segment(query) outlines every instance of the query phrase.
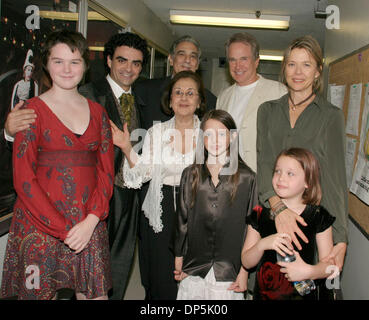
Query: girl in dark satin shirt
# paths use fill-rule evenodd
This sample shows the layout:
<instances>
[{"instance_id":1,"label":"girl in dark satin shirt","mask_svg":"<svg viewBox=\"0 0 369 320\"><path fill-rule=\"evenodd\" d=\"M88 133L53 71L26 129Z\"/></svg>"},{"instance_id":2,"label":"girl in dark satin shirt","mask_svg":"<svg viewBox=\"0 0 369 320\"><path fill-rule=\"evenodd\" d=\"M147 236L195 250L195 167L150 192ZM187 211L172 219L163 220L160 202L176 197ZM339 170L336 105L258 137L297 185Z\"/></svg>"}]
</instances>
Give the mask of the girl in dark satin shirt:
<instances>
[{"instance_id":1,"label":"girl in dark satin shirt","mask_svg":"<svg viewBox=\"0 0 369 320\"><path fill-rule=\"evenodd\" d=\"M205 115L201 124L204 139L198 143L198 151L205 147L205 161L201 161L201 154L197 152L195 164L186 168L181 177L179 205L177 207L178 218L174 243L175 263L174 278L180 282L177 299L183 300L198 299L218 300L243 299L247 284L248 273L241 265L241 252L246 230L246 217L257 203L257 197L255 173L238 158L236 126L234 120L225 110L212 110Z\"/></svg>"}]
</instances>

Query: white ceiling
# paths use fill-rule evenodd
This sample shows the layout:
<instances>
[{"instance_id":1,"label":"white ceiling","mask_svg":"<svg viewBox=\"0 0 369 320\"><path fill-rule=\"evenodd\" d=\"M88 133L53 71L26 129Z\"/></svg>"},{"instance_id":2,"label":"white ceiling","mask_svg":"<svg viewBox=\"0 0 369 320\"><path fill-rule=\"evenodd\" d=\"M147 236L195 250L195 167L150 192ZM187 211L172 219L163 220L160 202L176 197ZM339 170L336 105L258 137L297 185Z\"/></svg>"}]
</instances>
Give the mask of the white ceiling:
<instances>
[{"instance_id":1,"label":"white ceiling","mask_svg":"<svg viewBox=\"0 0 369 320\"><path fill-rule=\"evenodd\" d=\"M146 6L166 24L167 24L177 37L187 34L191 35L199 41L203 52L203 57L211 58L224 56L224 44L231 34L242 31L250 32L257 38L263 51L282 52L294 38L304 35L309 34L315 37L324 49L325 21L326 20L315 18L314 11L319 1L319 8L325 9L327 5L327 0L227 0L142 0ZM231 28L182 25L174 25L169 22L169 9L196 10L247 13L253 13L259 10L263 14L290 15L290 28L286 31Z\"/></svg>"}]
</instances>

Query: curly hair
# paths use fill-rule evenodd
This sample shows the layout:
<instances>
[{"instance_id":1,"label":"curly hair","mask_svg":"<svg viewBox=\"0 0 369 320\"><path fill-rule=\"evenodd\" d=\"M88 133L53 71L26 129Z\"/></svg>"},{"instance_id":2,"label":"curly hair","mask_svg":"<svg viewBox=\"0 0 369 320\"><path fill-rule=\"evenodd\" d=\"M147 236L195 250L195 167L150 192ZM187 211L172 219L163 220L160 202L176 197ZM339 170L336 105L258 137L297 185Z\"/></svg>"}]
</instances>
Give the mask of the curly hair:
<instances>
[{"instance_id":1,"label":"curly hair","mask_svg":"<svg viewBox=\"0 0 369 320\"><path fill-rule=\"evenodd\" d=\"M113 58L116 48L121 46L125 46L141 51L143 56L143 60L142 64L145 65L147 62L149 57L149 53L146 40L131 32L127 32L125 33L120 33L113 35L105 45L104 48L104 62L107 72L110 72L110 68L107 64L107 57Z\"/></svg>"}]
</instances>

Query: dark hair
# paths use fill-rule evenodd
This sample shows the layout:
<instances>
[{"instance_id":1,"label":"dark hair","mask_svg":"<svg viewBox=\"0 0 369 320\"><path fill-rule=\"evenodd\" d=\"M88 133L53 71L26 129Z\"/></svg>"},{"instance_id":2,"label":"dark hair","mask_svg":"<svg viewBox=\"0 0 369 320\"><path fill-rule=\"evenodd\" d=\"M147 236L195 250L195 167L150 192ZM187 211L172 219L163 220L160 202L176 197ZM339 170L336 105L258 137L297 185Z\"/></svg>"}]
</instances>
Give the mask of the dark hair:
<instances>
[{"instance_id":1,"label":"dark hair","mask_svg":"<svg viewBox=\"0 0 369 320\"><path fill-rule=\"evenodd\" d=\"M207 150L203 147L203 143L198 142L196 155L195 162L191 167L192 181L192 196L191 207L193 207L196 197L201 170L203 165L206 165L208 154ZM220 122L230 131L237 131L237 127L235 122L231 115L226 111L218 109L214 109L216 110L211 110L205 113L200 125L201 132L204 132L205 125L207 121L211 119L216 120ZM234 174L229 176L228 182L232 183L231 199L231 203L234 200L238 186L239 180L239 166L237 166L237 170ZM200 161L197 157L199 153L197 152L202 152L204 149L205 161ZM237 148L237 162L242 161L240 157ZM231 143L237 143L238 136L235 141L231 141ZM198 149L201 148L201 150Z\"/></svg>"},{"instance_id":2,"label":"dark hair","mask_svg":"<svg viewBox=\"0 0 369 320\"><path fill-rule=\"evenodd\" d=\"M81 33L75 31L67 30L58 30L49 34L46 39L41 51L41 59L42 69L49 82L52 83L50 75L47 68L48 61L52 48L56 45L60 43L67 44L73 53L77 49L80 53L85 65L85 73L89 66L89 51L86 39L85 39Z\"/></svg>"},{"instance_id":3,"label":"dark hair","mask_svg":"<svg viewBox=\"0 0 369 320\"><path fill-rule=\"evenodd\" d=\"M317 65L317 70L319 73L319 77L316 78L313 83L313 92L319 92L322 90L323 76L322 69L323 71L323 54L320 46L317 40L311 36L307 35L293 40L284 53L283 61L282 61L280 77L280 81L288 87L288 84L285 77L285 70L292 50L296 48L305 49L313 58Z\"/></svg>"},{"instance_id":4,"label":"dark hair","mask_svg":"<svg viewBox=\"0 0 369 320\"><path fill-rule=\"evenodd\" d=\"M257 60L259 57L259 53L260 47L258 42L255 37L250 34L245 32L240 32L242 33L237 33L232 35L228 40L225 45L226 51L226 56L228 60L228 52L229 46L233 43L243 43L250 46L254 60Z\"/></svg>"},{"instance_id":5,"label":"dark hair","mask_svg":"<svg viewBox=\"0 0 369 320\"><path fill-rule=\"evenodd\" d=\"M290 148L281 152L278 156L275 163L275 167L279 158L283 156L289 157L294 159L298 161L304 171L305 175L305 181L308 187L305 190L302 196L305 205L306 204L319 205L322 197L322 193L320 181L320 174L319 163L313 153L306 149L300 148Z\"/></svg>"},{"instance_id":6,"label":"dark hair","mask_svg":"<svg viewBox=\"0 0 369 320\"><path fill-rule=\"evenodd\" d=\"M205 91L204 86L200 77L198 74L192 71L182 71L176 74L171 80L169 84L164 92L162 96L161 103L162 108L165 113L169 115L174 115L173 109L170 107L171 103L171 96L174 85L181 79L185 78L189 78L195 81L197 85L198 92L200 99L200 104L199 108L194 113L200 117L205 113L206 109L206 104Z\"/></svg>"},{"instance_id":7,"label":"dark hair","mask_svg":"<svg viewBox=\"0 0 369 320\"><path fill-rule=\"evenodd\" d=\"M119 33L112 36L104 46L104 62L106 70L109 74L110 69L107 63L107 58L113 59L116 48L122 46L126 46L138 50L142 52L143 58L142 65L144 65L148 62L149 53L146 40L131 32L127 32L125 33Z\"/></svg>"}]
</instances>

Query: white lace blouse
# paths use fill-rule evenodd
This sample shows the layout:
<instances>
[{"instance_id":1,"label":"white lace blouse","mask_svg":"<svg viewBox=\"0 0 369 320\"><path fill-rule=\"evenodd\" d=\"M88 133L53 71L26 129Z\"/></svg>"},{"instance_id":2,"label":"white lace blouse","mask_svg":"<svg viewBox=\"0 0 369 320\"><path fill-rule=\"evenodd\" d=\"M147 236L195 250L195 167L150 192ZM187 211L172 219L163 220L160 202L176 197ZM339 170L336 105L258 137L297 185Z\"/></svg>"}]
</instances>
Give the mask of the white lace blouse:
<instances>
[{"instance_id":1,"label":"white lace blouse","mask_svg":"<svg viewBox=\"0 0 369 320\"><path fill-rule=\"evenodd\" d=\"M149 129L145 137L141 155L137 155L138 160L133 168L130 168L127 160L124 161L123 170L124 184L129 188L141 188L142 184L150 180L150 185L142 206L144 213L153 229L156 233L161 232L163 228L161 217L163 211L161 204L163 197L162 188L163 184L175 186L179 185L182 172L185 168L193 163L195 155L195 148L183 154L174 150L173 136L175 139L175 116L166 122L156 124ZM195 144L198 138L200 122L197 116L194 114L194 131L189 131Z\"/></svg>"}]
</instances>

